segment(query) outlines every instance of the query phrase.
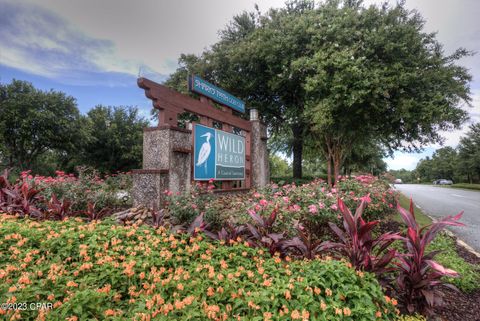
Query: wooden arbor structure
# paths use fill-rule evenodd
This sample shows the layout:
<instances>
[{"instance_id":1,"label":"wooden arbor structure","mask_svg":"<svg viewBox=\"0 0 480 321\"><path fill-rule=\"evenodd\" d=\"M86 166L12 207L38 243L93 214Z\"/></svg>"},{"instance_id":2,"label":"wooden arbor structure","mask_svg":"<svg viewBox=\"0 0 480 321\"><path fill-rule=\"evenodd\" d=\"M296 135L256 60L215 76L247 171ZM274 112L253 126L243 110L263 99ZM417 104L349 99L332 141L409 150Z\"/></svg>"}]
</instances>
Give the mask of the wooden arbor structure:
<instances>
[{"instance_id":1,"label":"wooden arbor structure","mask_svg":"<svg viewBox=\"0 0 480 321\"><path fill-rule=\"evenodd\" d=\"M234 114L232 109L222 106L218 109L209 98L201 96L199 100L177 92L165 86L144 78L139 78L137 82L139 87L144 89L146 97L152 100L153 105L159 112L159 121L158 126L144 129L143 160L143 170L133 170L134 178L134 187L132 192L135 205L142 204L149 205L154 204L161 205L162 193L166 190L177 192L189 190L193 175L193 137L191 128L180 128L178 124L179 116L187 112L198 116L198 123L210 127L216 127L225 131L245 136L245 181L222 181L220 188L216 191L238 191L266 185L269 181L268 154L266 144L266 127L257 119L248 121Z\"/></svg>"}]
</instances>

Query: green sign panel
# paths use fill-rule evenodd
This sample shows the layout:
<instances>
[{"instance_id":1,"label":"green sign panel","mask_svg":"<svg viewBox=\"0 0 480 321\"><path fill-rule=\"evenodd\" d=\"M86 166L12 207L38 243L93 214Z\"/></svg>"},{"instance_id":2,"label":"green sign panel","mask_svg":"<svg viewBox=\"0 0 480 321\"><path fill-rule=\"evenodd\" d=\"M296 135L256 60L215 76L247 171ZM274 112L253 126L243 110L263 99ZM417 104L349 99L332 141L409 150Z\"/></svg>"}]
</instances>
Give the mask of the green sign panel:
<instances>
[{"instance_id":1,"label":"green sign panel","mask_svg":"<svg viewBox=\"0 0 480 321\"><path fill-rule=\"evenodd\" d=\"M220 180L241 180L245 179L245 138L241 136L208 127L202 125L196 124L194 130L194 180L207 180L211 179Z\"/></svg>"},{"instance_id":2,"label":"green sign panel","mask_svg":"<svg viewBox=\"0 0 480 321\"><path fill-rule=\"evenodd\" d=\"M217 102L224 105L229 107L242 113L245 112L245 103L241 100L232 95L220 88L212 84L197 76L193 75L189 77L188 82L188 86L189 90L208 97Z\"/></svg>"}]
</instances>

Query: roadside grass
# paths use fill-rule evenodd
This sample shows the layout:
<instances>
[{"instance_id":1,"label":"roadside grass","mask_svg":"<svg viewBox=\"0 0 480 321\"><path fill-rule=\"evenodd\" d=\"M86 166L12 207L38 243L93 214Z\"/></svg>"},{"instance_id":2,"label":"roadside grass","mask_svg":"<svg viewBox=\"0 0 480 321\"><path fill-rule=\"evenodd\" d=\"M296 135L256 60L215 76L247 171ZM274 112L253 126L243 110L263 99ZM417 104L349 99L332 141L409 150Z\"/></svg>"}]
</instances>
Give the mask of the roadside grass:
<instances>
[{"instance_id":1,"label":"roadside grass","mask_svg":"<svg viewBox=\"0 0 480 321\"><path fill-rule=\"evenodd\" d=\"M456 184L450 185L450 187L455 188L463 189L480 190L480 184L476 184L462 183L458 183Z\"/></svg>"},{"instance_id":2,"label":"roadside grass","mask_svg":"<svg viewBox=\"0 0 480 321\"><path fill-rule=\"evenodd\" d=\"M414 201L415 209L415 216L418 223L422 226L428 225L432 223L432 220L426 215L424 211L417 207ZM398 201L402 207L408 210L410 205L410 199L405 196L404 194L400 193L398 193ZM403 223L403 222L398 212L396 212L395 211L394 220L398 222Z\"/></svg>"},{"instance_id":3,"label":"roadside grass","mask_svg":"<svg viewBox=\"0 0 480 321\"><path fill-rule=\"evenodd\" d=\"M427 249L432 251L437 250L443 251L435 257L435 260L446 267L455 270L461 275L456 278L445 278L464 292L471 292L479 288L480 288L480 265L477 265L467 262L457 254L455 240L451 237L445 234L440 234L431 244Z\"/></svg>"},{"instance_id":4,"label":"roadside grass","mask_svg":"<svg viewBox=\"0 0 480 321\"><path fill-rule=\"evenodd\" d=\"M458 272L460 276L456 278L446 278L446 280L456 286L464 292L471 292L480 288L480 265L472 264L464 260L457 252L454 238L444 233L440 233L431 243L428 248L429 251L437 250L441 251L434 259L447 268L452 269ZM417 222L422 226L428 225L432 223L432 219L430 219L423 210L415 206L415 214ZM401 206L406 209L409 209L410 201L405 195L398 193L398 200ZM395 213L393 217L394 220L403 224L399 214Z\"/></svg>"}]
</instances>

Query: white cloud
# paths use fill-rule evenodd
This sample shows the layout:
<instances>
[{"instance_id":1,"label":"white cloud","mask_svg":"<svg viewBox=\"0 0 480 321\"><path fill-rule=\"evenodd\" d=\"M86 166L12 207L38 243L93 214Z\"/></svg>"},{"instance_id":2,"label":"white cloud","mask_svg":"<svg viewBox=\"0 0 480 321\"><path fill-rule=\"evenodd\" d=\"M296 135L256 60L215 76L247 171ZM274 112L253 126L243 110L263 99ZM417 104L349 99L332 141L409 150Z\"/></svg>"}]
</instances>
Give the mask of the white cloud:
<instances>
[{"instance_id":1,"label":"white cloud","mask_svg":"<svg viewBox=\"0 0 480 321\"><path fill-rule=\"evenodd\" d=\"M138 65L145 65L161 74L169 74L177 68L177 61L181 53L189 53L200 54L204 49L218 41L218 31L224 27L234 15L240 13L245 10L250 11L254 9L255 0L242 0L234 1L214 0L192 1L184 0L168 1L146 0L139 1L97 0L68 1L58 0L44 0L40 1L30 0L30 1L56 13L69 21L73 26L86 35L99 39L107 39L114 44L114 55L99 54L94 61L106 70L128 72L135 75L138 71ZM278 7L284 5L284 0L264 0L259 2L260 9L264 11L271 7ZM135 69L128 62L136 62Z\"/></svg>"},{"instance_id":2,"label":"white cloud","mask_svg":"<svg viewBox=\"0 0 480 321\"><path fill-rule=\"evenodd\" d=\"M11 3L41 7L64 19L67 23L62 27L42 35L35 28L43 23L48 25L49 21L42 21L43 16L32 15L24 17L23 23L17 25L18 29L30 30L30 36L14 37L21 42L26 38L30 47L39 46L45 49L61 51L67 49L61 41L66 42L70 39L72 33L92 39L104 39L109 45L89 52L84 56L101 71L128 73L136 76L140 66L147 66L150 70L163 75L169 74L175 70L177 61L181 53L191 53L198 54L218 40L218 32L231 20L232 16L245 10L250 11L254 9L254 4L258 3L261 11L264 12L271 7L283 7L285 0L238 0L234 1L214 0L191 1L187 0L166 1L150 0L128 1L120 0L89 0L75 1L53 0L0 0L0 5ZM431 31L438 31L438 37L445 46L446 51L450 52L460 46L480 52L480 26L477 22L480 11L480 1L470 0L451 1L423 0L407 0L407 7L418 9L426 19L426 30ZM24 62L24 69L35 73L55 70L55 66L49 66L31 59ZM462 63L470 68L474 74L474 80L479 81L480 57L463 58ZM9 54L9 59L3 58L4 62L16 68L20 65ZM366 0L366 4L375 3L380 4L384 0ZM396 0L389 0L394 4Z\"/></svg>"},{"instance_id":3,"label":"white cloud","mask_svg":"<svg viewBox=\"0 0 480 321\"><path fill-rule=\"evenodd\" d=\"M387 163L388 169L395 170L404 169L408 170L412 170L415 169L416 165L420 159L420 158L424 157L423 154L412 154L400 152L395 152L393 158L389 158L385 159L386 163Z\"/></svg>"}]
</instances>

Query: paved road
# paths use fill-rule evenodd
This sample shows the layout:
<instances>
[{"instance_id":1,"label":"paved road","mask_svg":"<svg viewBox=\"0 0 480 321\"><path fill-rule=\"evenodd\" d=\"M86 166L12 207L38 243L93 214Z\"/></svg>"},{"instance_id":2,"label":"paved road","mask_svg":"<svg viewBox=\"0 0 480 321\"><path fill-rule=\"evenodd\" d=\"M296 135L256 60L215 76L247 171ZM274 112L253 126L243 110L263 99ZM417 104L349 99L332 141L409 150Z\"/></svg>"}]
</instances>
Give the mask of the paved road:
<instances>
[{"instance_id":1,"label":"paved road","mask_svg":"<svg viewBox=\"0 0 480 321\"><path fill-rule=\"evenodd\" d=\"M448 215L454 215L464 209L464 213L461 220L466 226L464 227L449 227L457 236L471 246L478 252L480 252L480 191L474 191L428 185L404 184L396 184L395 187L408 197L412 197L415 204L422 208L426 213L435 218L439 218Z\"/></svg>"}]
</instances>

